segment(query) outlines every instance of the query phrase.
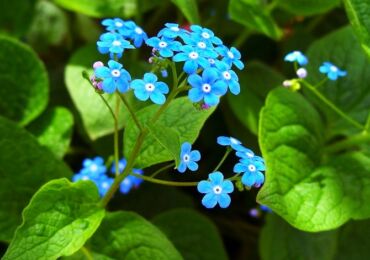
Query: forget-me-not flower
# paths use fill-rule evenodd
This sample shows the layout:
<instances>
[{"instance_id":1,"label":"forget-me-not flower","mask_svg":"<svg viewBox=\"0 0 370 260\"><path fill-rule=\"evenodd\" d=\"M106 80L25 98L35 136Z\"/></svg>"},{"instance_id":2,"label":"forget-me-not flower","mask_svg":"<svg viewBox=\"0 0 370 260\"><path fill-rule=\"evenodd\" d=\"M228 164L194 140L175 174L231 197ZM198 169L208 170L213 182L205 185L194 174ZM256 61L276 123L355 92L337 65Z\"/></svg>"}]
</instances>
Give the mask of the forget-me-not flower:
<instances>
[{"instance_id":1,"label":"forget-me-not flower","mask_svg":"<svg viewBox=\"0 0 370 260\"><path fill-rule=\"evenodd\" d=\"M184 142L181 147L180 158L180 163L178 167L178 171L182 173L186 171L187 168L192 171L196 171L198 169L198 165L199 164L195 163L201 159L201 155L199 151L197 150L191 150L192 146L189 142Z\"/></svg>"},{"instance_id":2,"label":"forget-me-not flower","mask_svg":"<svg viewBox=\"0 0 370 260\"><path fill-rule=\"evenodd\" d=\"M190 28L192 31L192 37L198 37L206 41L216 45L221 45L222 43L221 39L215 36L213 32L210 29L204 28L198 25L191 25Z\"/></svg>"},{"instance_id":3,"label":"forget-me-not flower","mask_svg":"<svg viewBox=\"0 0 370 260\"><path fill-rule=\"evenodd\" d=\"M101 22L103 26L105 26L107 31L118 31L122 29L124 25L124 23L126 22L119 18L115 18L111 19L105 19Z\"/></svg>"},{"instance_id":4,"label":"forget-me-not flower","mask_svg":"<svg viewBox=\"0 0 370 260\"><path fill-rule=\"evenodd\" d=\"M230 68L226 63L218 61L219 62L216 62L215 66L219 71L223 81L226 83L229 89L232 94L237 95L240 93L240 85L238 81L238 77L234 71L230 69Z\"/></svg>"},{"instance_id":5,"label":"forget-me-not flower","mask_svg":"<svg viewBox=\"0 0 370 260\"><path fill-rule=\"evenodd\" d=\"M83 167L80 171L81 174L89 175L91 177L96 177L100 176L106 172L106 166L104 165L104 161L102 157L97 156L97 157L91 159L87 158L83 160Z\"/></svg>"},{"instance_id":6,"label":"forget-me-not flower","mask_svg":"<svg viewBox=\"0 0 370 260\"><path fill-rule=\"evenodd\" d=\"M198 69L200 67L205 68L209 67L209 63L207 58L204 56L202 51L195 47L187 45L180 47L180 52L175 55L174 54L173 61L176 62L185 62L183 68L183 69L186 73L191 74L195 73Z\"/></svg>"},{"instance_id":7,"label":"forget-me-not flower","mask_svg":"<svg viewBox=\"0 0 370 260\"><path fill-rule=\"evenodd\" d=\"M216 50L222 57L222 61L229 65L230 67L233 65L234 65L240 70L244 69L244 65L241 61L241 55L239 51L234 47L229 48L223 45L218 47L217 46Z\"/></svg>"},{"instance_id":8,"label":"forget-me-not flower","mask_svg":"<svg viewBox=\"0 0 370 260\"><path fill-rule=\"evenodd\" d=\"M234 172L237 173L243 173L242 179L241 180L243 184L249 187L253 186L258 187L259 187L263 184L264 180L264 176L262 172L260 172L265 170L265 166L263 161L255 160L248 160L242 159L241 161L234 166Z\"/></svg>"},{"instance_id":9,"label":"forget-me-not flower","mask_svg":"<svg viewBox=\"0 0 370 260\"><path fill-rule=\"evenodd\" d=\"M153 38L149 38L146 42L146 44L154 48L158 51L161 56L166 58L171 57L174 55L174 51L179 51L180 46L181 48L181 43L172 39L168 38L164 38L152 37Z\"/></svg>"},{"instance_id":10,"label":"forget-me-not flower","mask_svg":"<svg viewBox=\"0 0 370 260\"><path fill-rule=\"evenodd\" d=\"M122 53L123 53L125 49L133 49L134 47L130 42L124 39L123 38L120 34L116 33L105 33L100 36L100 41L97 42L98 49L100 53L105 54L109 53L110 54L110 58L113 59L115 55L119 58L122 57Z\"/></svg>"},{"instance_id":11,"label":"forget-me-not flower","mask_svg":"<svg viewBox=\"0 0 370 260\"><path fill-rule=\"evenodd\" d=\"M262 157L258 156L255 155L253 151L243 146L240 146L235 155L241 159L250 160L255 160L264 162L264 159Z\"/></svg>"},{"instance_id":12,"label":"forget-me-not flower","mask_svg":"<svg viewBox=\"0 0 370 260\"><path fill-rule=\"evenodd\" d=\"M295 51L288 53L284 58L285 61L292 62L296 62L300 65L303 66L307 64L308 63L308 59L307 58L302 52L298 51Z\"/></svg>"},{"instance_id":13,"label":"forget-me-not flower","mask_svg":"<svg viewBox=\"0 0 370 260\"><path fill-rule=\"evenodd\" d=\"M326 74L329 79L333 81L337 80L339 76L340 77L343 77L347 75L347 72L338 68L338 67L329 62L324 62L322 66L320 66L319 71L324 74Z\"/></svg>"},{"instance_id":14,"label":"forget-me-not flower","mask_svg":"<svg viewBox=\"0 0 370 260\"><path fill-rule=\"evenodd\" d=\"M187 31L179 27L179 25L175 23L166 23L164 28L159 31L158 36L160 37L164 36L164 37L173 39L179 36L179 37L183 37L183 36L188 34Z\"/></svg>"},{"instance_id":15,"label":"forget-me-not flower","mask_svg":"<svg viewBox=\"0 0 370 260\"><path fill-rule=\"evenodd\" d=\"M148 39L148 36L147 35L142 28L138 26L135 22L131 21L126 21L123 28L119 30L119 33L123 35L126 39L129 39L133 41L134 46L138 48L139 47Z\"/></svg>"},{"instance_id":16,"label":"forget-me-not flower","mask_svg":"<svg viewBox=\"0 0 370 260\"><path fill-rule=\"evenodd\" d=\"M164 94L166 94L170 91L166 83L157 81L158 79L156 75L152 73L145 73L144 77L141 81L141 79L137 79L132 81L130 86L133 90L134 88L134 93L137 98L142 101L146 101L150 98L154 103L158 104L162 104L164 103L166 99Z\"/></svg>"},{"instance_id":17,"label":"forget-me-not flower","mask_svg":"<svg viewBox=\"0 0 370 260\"><path fill-rule=\"evenodd\" d=\"M102 66L95 69L95 73L96 77L102 79L102 89L107 93L112 93L117 90L121 92L122 93L127 92L129 88L129 81L131 80L131 76L130 75L126 70L122 68L122 64L119 63L113 60L109 60L108 65L109 67Z\"/></svg>"},{"instance_id":18,"label":"forget-me-not flower","mask_svg":"<svg viewBox=\"0 0 370 260\"><path fill-rule=\"evenodd\" d=\"M223 146L231 146L234 150L238 151L242 149L243 149L243 147L240 141L237 139L233 137L219 136L217 139L217 143Z\"/></svg>"}]
</instances>

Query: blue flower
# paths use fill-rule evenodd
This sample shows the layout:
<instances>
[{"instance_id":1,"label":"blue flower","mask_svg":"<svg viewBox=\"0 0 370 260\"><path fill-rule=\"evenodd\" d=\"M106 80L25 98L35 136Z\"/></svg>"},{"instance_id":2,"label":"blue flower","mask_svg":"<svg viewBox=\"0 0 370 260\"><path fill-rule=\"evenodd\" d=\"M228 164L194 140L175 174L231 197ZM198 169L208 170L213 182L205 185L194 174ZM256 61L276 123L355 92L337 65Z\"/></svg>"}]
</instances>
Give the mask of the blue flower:
<instances>
[{"instance_id":1,"label":"blue flower","mask_svg":"<svg viewBox=\"0 0 370 260\"><path fill-rule=\"evenodd\" d=\"M238 77L236 74L233 70L230 70L230 68L226 63L222 62L216 62L215 66L219 71L221 75L222 79L229 88L230 92L235 95L238 95L240 92L240 85L238 81Z\"/></svg>"},{"instance_id":2,"label":"blue flower","mask_svg":"<svg viewBox=\"0 0 370 260\"><path fill-rule=\"evenodd\" d=\"M300 65L303 66L307 64L308 62L308 60L306 56L304 55L299 51L295 51L288 53L284 58L285 61L292 62L296 62Z\"/></svg>"},{"instance_id":3,"label":"blue flower","mask_svg":"<svg viewBox=\"0 0 370 260\"><path fill-rule=\"evenodd\" d=\"M122 53L123 53L125 49L133 49L134 47L135 46L131 45L129 41L123 39L122 36L116 33L105 33L100 36L100 41L97 42L98 49L100 53L105 54L110 53L110 58L113 59L115 54L118 58L122 57Z\"/></svg>"},{"instance_id":4,"label":"blue flower","mask_svg":"<svg viewBox=\"0 0 370 260\"><path fill-rule=\"evenodd\" d=\"M164 36L164 37L173 39L179 36L181 37L187 34L188 34L186 30L179 28L179 25L175 23L166 23L165 26L165 28L161 29L158 34L159 37Z\"/></svg>"},{"instance_id":5,"label":"blue flower","mask_svg":"<svg viewBox=\"0 0 370 260\"><path fill-rule=\"evenodd\" d=\"M181 173L185 172L187 168L192 171L196 171L198 169L198 165L196 162L200 160L201 156L200 152L197 150L190 151L192 147L190 143L186 142L182 144L181 148L180 159L181 161L177 170Z\"/></svg>"},{"instance_id":6,"label":"blue flower","mask_svg":"<svg viewBox=\"0 0 370 260\"><path fill-rule=\"evenodd\" d=\"M181 43L177 41L173 41L172 39L168 38L163 38L161 39L157 37L151 37L153 38L149 38L146 42L146 44L154 48L158 51L161 56L166 58L171 57L174 55L174 51L179 51L180 46L181 48Z\"/></svg>"},{"instance_id":7,"label":"blue flower","mask_svg":"<svg viewBox=\"0 0 370 260\"><path fill-rule=\"evenodd\" d=\"M209 58L215 59L218 57L218 53L215 50L212 44L208 41L206 41L202 38L192 35L184 35L183 38L185 44L194 47L198 52L202 53L202 56L206 58L211 59Z\"/></svg>"},{"instance_id":8,"label":"blue flower","mask_svg":"<svg viewBox=\"0 0 370 260\"><path fill-rule=\"evenodd\" d=\"M100 196L103 197L107 192L111 186L114 181L114 179L105 175L104 175L97 179L93 180L96 185L97 185Z\"/></svg>"},{"instance_id":9,"label":"blue flower","mask_svg":"<svg viewBox=\"0 0 370 260\"><path fill-rule=\"evenodd\" d=\"M319 71L324 74L327 74L327 76L330 80L334 81L338 79L338 77L343 77L347 75L347 72L339 69L338 67L329 62L324 62L322 66L320 66Z\"/></svg>"},{"instance_id":10,"label":"blue flower","mask_svg":"<svg viewBox=\"0 0 370 260\"><path fill-rule=\"evenodd\" d=\"M210 66L210 65L207 58L203 56L203 52L198 50L198 48L187 45L179 47L181 52L176 54L173 58L174 63L175 62L181 62L185 61L183 69L186 73L191 74L195 73L199 67L206 68Z\"/></svg>"},{"instance_id":11,"label":"blue flower","mask_svg":"<svg viewBox=\"0 0 370 260\"><path fill-rule=\"evenodd\" d=\"M107 93L113 93L117 89L122 93L127 92L129 88L129 81L131 80L131 76L130 75L126 70L122 68L122 64L119 63L111 59L108 63L109 68L104 66L98 67L95 71L95 76L103 80L102 82L102 86L103 90Z\"/></svg>"},{"instance_id":12,"label":"blue flower","mask_svg":"<svg viewBox=\"0 0 370 260\"><path fill-rule=\"evenodd\" d=\"M236 156L242 159L249 160L255 160L264 162L264 159L262 157L258 156L255 155L253 151L249 149L244 147L245 146L241 146L236 153Z\"/></svg>"},{"instance_id":13,"label":"blue flower","mask_svg":"<svg viewBox=\"0 0 370 260\"><path fill-rule=\"evenodd\" d=\"M119 18L115 18L111 19L105 19L102 21L102 25L105 26L108 31L117 31L122 29L124 25L124 23L126 22Z\"/></svg>"},{"instance_id":14,"label":"blue flower","mask_svg":"<svg viewBox=\"0 0 370 260\"><path fill-rule=\"evenodd\" d=\"M191 29L193 33L192 32L193 37L198 37L202 39L207 42L217 45L221 45L222 43L221 39L215 36L213 32L210 30L206 28L202 28L201 26L197 25L193 25L189 28Z\"/></svg>"},{"instance_id":15,"label":"blue flower","mask_svg":"<svg viewBox=\"0 0 370 260\"><path fill-rule=\"evenodd\" d=\"M231 146L234 150L239 151L243 149L243 147L240 141L237 139L233 137L219 136L217 139L217 143L223 146Z\"/></svg>"},{"instance_id":16,"label":"blue flower","mask_svg":"<svg viewBox=\"0 0 370 260\"><path fill-rule=\"evenodd\" d=\"M244 68L244 64L240 61L241 57L241 55L239 51L234 47L231 47L230 49L225 46L220 46L216 48L216 50L222 57L222 61L229 65L230 67L233 65L234 65L240 70Z\"/></svg>"},{"instance_id":17,"label":"blue flower","mask_svg":"<svg viewBox=\"0 0 370 260\"><path fill-rule=\"evenodd\" d=\"M258 160L248 160L242 159L240 162L235 165L233 169L235 173L243 173L242 179L241 180L243 184L249 187L253 186L258 187L260 187L264 182L264 176L262 172L260 172L265 170L265 166L263 162Z\"/></svg>"},{"instance_id":18,"label":"blue flower","mask_svg":"<svg viewBox=\"0 0 370 260\"><path fill-rule=\"evenodd\" d=\"M204 104L211 106L217 105L219 102L219 97L225 94L227 90L227 86L220 78L216 69L212 68L208 68L203 71L202 77L196 74L189 75L188 82L192 87L189 91L188 95L190 100L193 102L198 102L204 99Z\"/></svg>"},{"instance_id":19,"label":"blue flower","mask_svg":"<svg viewBox=\"0 0 370 260\"><path fill-rule=\"evenodd\" d=\"M143 180L134 176L130 175L129 175L122 181L120 185L120 189L121 193L126 194L133 188L137 188L143 181ZM123 158L119 160L118 169L119 167L119 171L121 174L124 170L127 164L127 162L125 158ZM132 171L133 173L142 175L143 174L143 170L134 168ZM113 163L111 168L111 172L114 173L115 173L115 164Z\"/></svg>"},{"instance_id":20,"label":"blue flower","mask_svg":"<svg viewBox=\"0 0 370 260\"><path fill-rule=\"evenodd\" d=\"M120 35L121 34L127 39L133 40L134 46L138 48L139 47L143 44L143 42L147 40L148 38L147 34L144 31L141 27L137 26L137 25L135 22L131 21L127 21L124 23L124 27L119 30Z\"/></svg>"},{"instance_id":21,"label":"blue flower","mask_svg":"<svg viewBox=\"0 0 370 260\"><path fill-rule=\"evenodd\" d=\"M133 90L134 88L134 93L137 98L142 101L146 101L150 98L154 103L158 104L162 104L164 103L166 99L164 95L168 93L169 89L166 83L162 82L157 82L158 79L156 75L152 73L145 73L143 80L137 79L132 81L130 86Z\"/></svg>"},{"instance_id":22,"label":"blue flower","mask_svg":"<svg viewBox=\"0 0 370 260\"><path fill-rule=\"evenodd\" d=\"M105 167L103 158L98 156L92 159L90 159L88 158L83 160L83 167L80 171L81 174L90 176L92 178L96 178L106 173L106 165Z\"/></svg>"},{"instance_id":23,"label":"blue flower","mask_svg":"<svg viewBox=\"0 0 370 260\"><path fill-rule=\"evenodd\" d=\"M206 193L202 200L202 204L207 208L211 208L215 207L218 203L221 208L226 208L230 205L231 199L228 193L232 193L234 189L233 183L229 180L224 180L223 174L220 172L214 172L209 175L209 181L202 181L198 183L197 188L200 193Z\"/></svg>"}]
</instances>

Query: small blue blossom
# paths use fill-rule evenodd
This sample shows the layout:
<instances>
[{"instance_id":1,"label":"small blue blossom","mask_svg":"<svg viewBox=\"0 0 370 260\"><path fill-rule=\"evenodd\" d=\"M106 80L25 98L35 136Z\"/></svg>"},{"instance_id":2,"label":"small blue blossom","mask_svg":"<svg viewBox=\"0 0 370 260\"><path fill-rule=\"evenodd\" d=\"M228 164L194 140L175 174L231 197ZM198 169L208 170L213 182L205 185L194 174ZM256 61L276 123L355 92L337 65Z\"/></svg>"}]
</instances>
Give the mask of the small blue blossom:
<instances>
[{"instance_id":1,"label":"small blue blossom","mask_svg":"<svg viewBox=\"0 0 370 260\"><path fill-rule=\"evenodd\" d=\"M174 55L174 51L179 51L180 46L181 48L181 43L172 39L168 38L164 38L152 37L153 38L149 38L146 42L146 44L154 48L158 51L161 56L166 58L171 57Z\"/></svg>"},{"instance_id":2,"label":"small blue blossom","mask_svg":"<svg viewBox=\"0 0 370 260\"><path fill-rule=\"evenodd\" d=\"M221 208L226 208L231 204L231 199L228 193L233 193L234 189L233 183L229 180L224 180L224 175L220 172L214 172L209 175L209 181L202 181L198 183L197 188L200 193L206 193L202 200L202 204L207 208L214 208L218 203Z\"/></svg>"},{"instance_id":3,"label":"small blue blossom","mask_svg":"<svg viewBox=\"0 0 370 260\"><path fill-rule=\"evenodd\" d=\"M262 157L258 156L255 155L253 151L243 146L241 146L236 153L236 156L240 158L240 159L251 160L255 160L264 162L264 159Z\"/></svg>"},{"instance_id":4,"label":"small blue blossom","mask_svg":"<svg viewBox=\"0 0 370 260\"><path fill-rule=\"evenodd\" d=\"M142 46L143 42L145 42L148 38L147 34L144 31L141 27L137 26L137 25L135 22L131 21L127 21L124 23L124 27L119 30L119 33L123 35L126 39L128 39L132 40L135 47L137 48Z\"/></svg>"},{"instance_id":5,"label":"small blue blossom","mask_svg":"<svg viewBox=\"0 0 370 260\"><path fill-rule=\"evenodd\" d=\"M111 59L108 63L109 68L104 66L99 67L95 69L95 76L103 80L102 83L102 89L107 93L112 93L118 89L121 93L127 92L129 88L129 81L131 80L131 76L130 75L126 70L122 68L122 64L119 63Z\"/></svg>"},{"instance_id":6,"label":"small blue blossom","mask_svg":"<svg viewBox=\"0 0 370 260\"><path fill-rule=\"evenodd\" d=\"M197 25L193 25L189 27L191 29L193 33L192 32L193 37L198 37L202 39L207 42L217 45L221 45L222 43L221 39L215 36L213 32L210 30L206 28L202 28L201 26Z\"/></svg>"},{"instance_id":7,"label":"small blue blossom","mask_svg":"<svg viewBox=\"0 0 370 260\"><path fill-rule=\"evenodd\" d=\"M263 162L262 161L254 160L248 160L242 159L241 161L234 166L234 172L237 173L243 173L242 179L241 180L243 184L249 187L253 186L258 187L260 187L264 182L264 176L262 172L260 172L265 170L265 166Z\"/></svg>"},{"instance_id":8,"label":"small blue blossom","mask_svg":"<svg viewBox=\"0 0 370 260\"><path fill-rule=\"evenodd\" d=\"M226 63L222 62L216 62L215 67L219 70L222 79L228 87L231 93L235 95L238 95L240 92L240 85L238 81L238 77L234 71L232 70L230 70L230 68Z\"/></svg>"},{"instance_id":9,"label":"small blue blossom","mask_svg":"<svg viewBox=\"0 0 370 260\"><path fill-rule=\"evenodd\" d=\"M105 173L106 171L106 166L104 165L104 161L102 157L97 156L96 158L90 159L88 158L83 160L83 167L80 172L82 174L88 175L94 178L94 177L98 177Z\"/></svg>"},{"instance_id":10,"label":"small blue blossom","mask_svg":"<svg viewBox=\"0 0 370 260\"><path fill-rule=\"evenodd\" d=\"M98 49L100 53L105 54L110 53L110 58L113 59L115 55L119 58L122 57L122 53L123 53L125 49L132 49L135 47L134 46L130 44L130 42L124 39L123 38L120 34L114 33L105 33L100 36L100 41L97 42Z\"/></svg>"},{"instance_id":11,"label":"small blue blossom","mask_svg":"<svg viewBox=\"0 0 370 260\"><path fill-rule=\"evenodd\" d=\"M161 73L162 77L167 78L168 76L168 71L166 69L162 69L164 70L161 70Z\"/></svg>"},{"instance_id":12,"label":"small blue blossom","mask_svg":"<svg viewBox=\"0 0 370 260\"><path fill-rule=\"evenodd\" d=\"M225 46L220 46L216 48L216 50L222 57L222 61L229 65L230 67L233 65L234 65L240 70L242 70L244 68L244 64L240 61L241 57L241 55L239 51L234 47L231 47L230 49Z\"/></svg>"},{"instance_id":13,"label":"small blue blossom","mask_svg":"<svg viewBox=\"0 0 370 260\"><path fill-rule=\"evenodd\" d=\"M206 68L210 66L207 57L203 56L203 52L198 49L198 48L187 45L180 47L180 53L178 53L173 57L173 61L176 62L185 62L184 65L183 69L186 73L191 74L195 73L198 69L199 67Z\"/></svg>"},{"instance_id":14,"label":"small blue blossom","mask_svg":"<svg viewBox=\"0 0 370 260\"><path fill-rule=\"evenodd\" d=\"M239 151L243 149L243 147L240 141L237 139L233 137L219 136L217 139L217 143L223 146L231 146L234 150Z\"/></svg>"},{"instance_id":15,"label":"small blue blossom","mask_svg":"<svg viewBox=\"0 0 370 260\"><path fill-rule=\"evenodd\" d=\"M182 37L187 34L187 31L181 28L179 28L179 25L175 23L166 23L164 28L163 29L159 31L158 36L160 37L164 36L164 37L173 39L179 36Z\"/></svg>"},{"instance_id":16,"label":"small blue blossom","mask_svg":"<svg viewBox=\"0 0 370 260\"><path fill-rule=\"evenodd\" d=\"M102 25L106 27L106 30L111 31L118 31L122 29L124 25L125 22L122 19L118 18L114 18L112 19L105 19L102 21Z\"/></svg>"},{"instance_id":17,"label":"small blue blossom","mask_svg":"<svg viewBox=\"0 0 370 260\"><path fill-rule=\"evenodd\" d=\"M214 59L218 57L218 53L215 50L212 44L208 41L206 41L202 38L192 35L187 35L183 37L183 38L185 45L188 45L194 47L198 52L202 53L202 56L209 59L209 58L213 58Z\"/></svg>"},{"instance_id":18,"label":"small blue blossom","mask_svg":"<svg viewBox=\"0 0 370 260\"><path fill-rule=\"evenodd\" d=\"M198 165L199 164L195 163L201 159L201 155L199 151L197 150L191 150L192 147L190 143L186 142L184 143L183 143L181 147L180 160L181 161L178 167L178 171L181 173L185 172L187 168L192 171L196 171L198 169Z\"/></svg>"},{"instance_id":19,"label":"small blue blossom","mask_svg":"<svg viewBox=\"0 0 370 260\"><path fill-rule=\"evenodd\" d=\"M213 106L218 104L220 96L224 95L227 90L227 86L220 78L216 69L212 68L208 68L203 71L202 77L196 74L189 75L188 82L192 87L189 91L188 95L190 100L193 102L198 102L204 100L205 105Z\"/></svg>"},{"instance_id":20,"label":"small blue blossom","mask_svg":"<svg viewBox=\"0 0 370 260\"><path fill-rule=\"evenodd\" d=\"M146 101L150 98L154 103L158 104L162 104L164 103L166 99L164 94L166 94L170 91L166 83L162 82L157 82L158 79L156 75L152 73L145 73L143 80L139 79L133 80L130 86L133 90L134 88L134 93L137 98L142 101Z\"/></svg>"},{"instance_id":21,"label":"small blue blossom","mask_svg":"<svg viewBox=\"0 0 370 260\"><path fill-rule=\"evenodd\" d=\"M114 179L105 175L103 175L98 179L93 180L96 185L97 185L99 193L101 197L105 196L105 195L111 186L114 181Z\"/></svg>"},{"instance_id":22,"label":"small blue blossom","mask_svg":"<svg viewBox=\"0 0 370 260\"><path fill-rule=\"evenodd\" d=\"M343 77L347 75L347 72L343 70L341 70L336 66L329 62L324 62L322 66L320 66L319 71L324 74L326 74L329 79L333 81L337 80L339 76L340 77Z\"/></svg>"},{"instance_id":23,"label":"small blue blossom","mask_svg":"<svg viewBox=\"0 0 370 260\"><path fill-rule=\"evenodd\" d=\"M289 53L284 57L285 62L286 61L291 62L296 62L300 65L303 66L307 64L308 62L308 60L306 56L299 51L294 51Z\"/></svg>"}]
</instances>

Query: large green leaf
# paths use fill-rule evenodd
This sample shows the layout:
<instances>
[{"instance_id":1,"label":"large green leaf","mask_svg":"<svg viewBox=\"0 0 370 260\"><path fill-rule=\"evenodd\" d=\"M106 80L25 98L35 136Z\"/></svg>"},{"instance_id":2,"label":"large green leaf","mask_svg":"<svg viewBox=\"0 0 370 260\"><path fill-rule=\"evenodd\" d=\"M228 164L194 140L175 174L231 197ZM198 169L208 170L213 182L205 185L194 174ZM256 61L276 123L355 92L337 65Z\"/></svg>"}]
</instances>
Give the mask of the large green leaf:
<instances>
[{"instance_id":1,"label":"large green leaf","mask_svg":"<svg viewBox=\"0 0 370 260\"><path fill-rule=\"evenodd\" d=\"M308 231L321 231L336 228L351 219L358 219L370 217L370 204L366 203L366 199L370 194L370 158L358 152L345 153L332 157L322 154L324 130L320 116L313 106L304 99L300 94L282 88L271 91L267 99L266 104L261 113L260 130L259 138L262 153L266 161L266 182L258 195L258 202L268 206L294 226L300 229Z\"/></svg>"},{"instance_id":2,"label":"large green leaf","mask_svg":"<svg viewBox=\"0 0 370 260\"><path fill-rule=\"evenodd\" d=\"M211 108L206 110L200 110L196 109L191 101L186 97L182 97L174 100L172 102L164 113L159 118L158 123L178 132L180 139L180 144L186 141L192 143L195 141L206 120L213 112L215 108ZM148 134L144 141L139 155L137 158L136 163L137 167L143 168L173 159L173 157L169 151L163 148L161 144L150 134ZM124 146L125 158L129 157L139 133L138 129L131 118L124 133ZM159 105L152 105L137 111L137 116L142 125L149 122L149 121L159 108Z\"/></svg>"},{"instance_id":3,"label":"large green leaf","mask_svg":"<svg viewBox=\"0 0 370 260\"><path fill-rule=\"evenodd\" d=\"M47 149L41 146L35 138L29 133L12 122L4 118L0 117L0 133L1 137L0 142L0 176L1 180L0 185L0 197L3 198L0 203L0 240L9 242L13 235L15 229L21 222L21 213L23 209L27 204L32 195L38 190L41 185L54 178L66 177L70 177L72 173L64 163L56 159L52 153Z\"/></svg>"},{"instance_id":4,"label":"large green leaf","mask_svg":"<svg viewBox=\"0 0 370 260\"><path fill-rule=\"evenodd\" d=\"M0 36L0 79L1 83L0 94L0 110L2 115L15 121L24 126L38 116L46 107L48 100L48 77L45 67L33 51L28 46L8 37Z\"/></svg>"},{"instance_id":5,"label":"large green leaf","mask_svg":"<svg viewBox=\"0 0 370 260\"><path fill-rule=\"evenodd\" d=\"M325 61L330 61L338 67L347 71L347 76L336 81L329 81L318 89L337 106L347 114L362 124L365 124L369 112L370 96L370 60L368 60L358 44L354 34L350 27L346 27L332 33L317 41L309 48L308 55L310 62L308 66L309 75L307 79L312 83L316 83L322 80L326 76L318 72L318 67ZM332 134L341 133L351 133L353 130L358 131L342 119L323 103L312 96L310 96L315 103L324 111L328 122L328 126Z\"/></svg>"},{"instance_id":6,"label":"large green leaf","mask_svg":"<svg viewBox=\"0 0 370 260\"><path fill-rule=\"evenodd\" d=\"M189 22L192 24L200 24L199 12L198 10L197 1L195 0L171 0L181 11Z\"/></svg>"},{"instance_id":7,"label":"large green leaf","mask_svg":"<svg viewBox=\"0 0 370 260\"><path fill-rule=\"evenodd\" d=\"M28 205L23 212L23 223L17 230L13 239L3 259L55 259L61 256L68 256L79 250L92 235L98 227L104 216L105 212L103 208L99 205L99 195L95 184L89 181L81 181L76 183L72 183L66 179L60 179L51 181L43 186L33 197Z\"/></svg>"},{"instance_id":8,"label":"large green leaf","mask_svg":"<svg viewBox=\"0 0 370 260\"><path fill-rule=\"evenodd\" d=\"M312 15L325 12L333 8L339 4L340 0L278 0L278 6L281 7L295 15Z\"/></svg>"},{"instance_id":9,"label":"large green leaf","mask_svg":"<svg viewBox=\"0 0 370 260\"><path fill-rule=\"evenodd\" d=\"M282 35L282 31L275 22L273 18L269 12L263 4L261 0L230 0L229 6L229 10L230 18L235 21L251 29L264 34L274 39L279 39Z\"/></svg>"},{"instance_id":10,"label":"large green leaf","mask_svg":"<svg viewBox=\"0 0 370 260\"><path fill-rule=\"evenodd\" d=\"M247 65L246 70L239 75L241 88L241 93L238 95L228 95L227 97L231 108L241 123L253 133L257 135L258 133L258 127L259 113L265 101L266 96L270 90L277 86L280 86L284 78L281 74L275 71L269 67L259 62L252 62Z\"/></svg>"},{"instance_id":11,"label":"large green leaf","mask_svg":"<svg viewBox=\"0 0 370 260\"><path fill-rule=\"evenodd\" d=\"M56 156L60 158L64 155L68 148L71 140L73 127L73 117L69 110L65 108L61 107L55 107L49 109L43 114L28 126L28 130L36 136L40 144L49 148Z\"/></svg>"},{"instance_id":12,"label":"large green leaf","mask_svg":"<svg viewBox=\"0 0 370 260\"><path fill-rule=\"evenodd\" d=\"M362 47L367 54L370 59L370 12L369 14L370 6L370 0L344 0L345 7L351 24L353 27L357 36L360 40Z\"/></svg>"},{"instance_id":13,"label":"large green leaf","mask_svg":"<svg viewBox=\"0 0 370 260\"><path fill-rule=\"evenodd\" d=\"M120 211L107 214L99 228L89 242L88 247L94 251L112 258L115 259L135 260L148 259L182 259L182 257L171 243L162 232L149 222L135 213Z\"/></svg>"},{"instance_id":14,"label":"large green leaf","mask_svg":"<svg viewBox=\"0 0 370 260\"><path fill-rule=\"evenodd\" d=\"M161 214L155 217L151 222L161 229L173 243L176 248L180 251L184 258L188 260L192 259L197 260L197 259L210 260L216 259L221 260L228 258L223 245L222 240L215 225L207 218L194 210L188 209L175 209Z\"/></svg>"}]
</instances>

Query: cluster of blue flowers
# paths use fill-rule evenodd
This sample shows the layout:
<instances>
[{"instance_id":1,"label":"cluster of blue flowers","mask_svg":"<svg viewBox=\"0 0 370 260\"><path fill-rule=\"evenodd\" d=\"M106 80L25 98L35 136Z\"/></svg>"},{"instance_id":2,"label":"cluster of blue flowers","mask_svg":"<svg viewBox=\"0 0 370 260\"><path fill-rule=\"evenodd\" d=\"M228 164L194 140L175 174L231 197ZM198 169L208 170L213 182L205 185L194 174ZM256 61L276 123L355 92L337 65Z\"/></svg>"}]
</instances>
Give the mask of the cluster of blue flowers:
<instances>
[{"instance_id":1,"label":"cluster of blue flowers","mask_svg":"<svg viewBox=\"0 0 370 260\"><path fill-rule=\"evenodd\" d=\"M105 166L103 158L99 157L96 157L91 159L88 158L83 161L83 168L77 173L73 176L72 181L76 182L80 180L89 180L95 183L98 189L100 196L103 197L112 185L114 178L110 177L110 173L112 176L115 172L115 165L112 165L109 173L106 166ZM129 175L122 181L120 185L120 189L121 193L126 194L133 188L137 188L142 181L142 179ZM119 172L122 173L126 166L126 161L123 157L119 162ZM142 175L143 171L140 169L133 169L133 173Z\"/></svg>"}]
</instances>

